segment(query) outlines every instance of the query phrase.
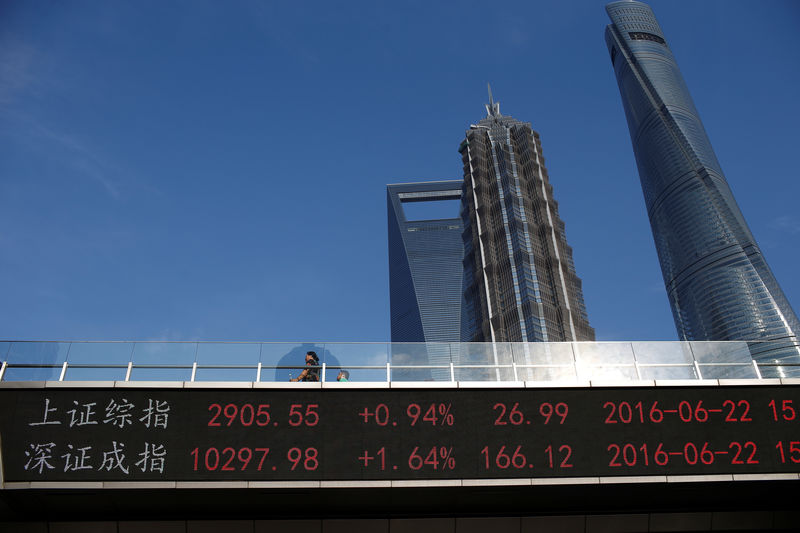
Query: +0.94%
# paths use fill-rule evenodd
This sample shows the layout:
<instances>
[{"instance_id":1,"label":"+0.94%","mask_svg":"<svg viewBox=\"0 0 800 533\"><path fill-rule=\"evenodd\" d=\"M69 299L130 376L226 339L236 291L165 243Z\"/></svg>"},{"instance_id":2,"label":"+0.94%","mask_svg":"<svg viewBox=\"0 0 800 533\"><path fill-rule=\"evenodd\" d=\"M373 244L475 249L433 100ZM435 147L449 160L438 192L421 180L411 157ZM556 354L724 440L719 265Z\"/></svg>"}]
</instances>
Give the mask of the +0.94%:
<instances>
[{"instance_id":1,"label":"+0.94%","mask_svg":"<svg viewBox=\"0 0 800 533\"><path fill-rule=\"evenodd\" d=\"M428 404L412 403L406 407L405 413L411 426L427 424L434 427L450 426L454 426L455 420L451 403L432 403ZM379 426L398 426L398 421L391 416L389 407L385 404L381 403L371 410L366 406L357 415L362 418L364 424L374 423Z\"/></svg>"}]
</instances>

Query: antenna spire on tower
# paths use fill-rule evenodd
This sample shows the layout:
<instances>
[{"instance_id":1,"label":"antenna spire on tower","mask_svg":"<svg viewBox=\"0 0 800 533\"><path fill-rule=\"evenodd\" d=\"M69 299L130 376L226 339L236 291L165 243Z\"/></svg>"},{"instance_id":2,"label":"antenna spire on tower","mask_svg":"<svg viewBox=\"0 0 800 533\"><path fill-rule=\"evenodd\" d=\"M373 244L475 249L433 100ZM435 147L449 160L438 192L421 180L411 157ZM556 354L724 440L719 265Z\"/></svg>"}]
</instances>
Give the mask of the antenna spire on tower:
<instances>
[{"instance_id":1,"label":"antenna spire on tower","mask_svg":"<svg viewBox=\"0 0 800 533\"><path fill-rule=\"evenodd\" d=\"M485 106L487 111L488 116L500 116L499 102L497 103L494 102L490 83L487 83L488 92L489 100L489 104Z\"/></svg>"}]
</instances>

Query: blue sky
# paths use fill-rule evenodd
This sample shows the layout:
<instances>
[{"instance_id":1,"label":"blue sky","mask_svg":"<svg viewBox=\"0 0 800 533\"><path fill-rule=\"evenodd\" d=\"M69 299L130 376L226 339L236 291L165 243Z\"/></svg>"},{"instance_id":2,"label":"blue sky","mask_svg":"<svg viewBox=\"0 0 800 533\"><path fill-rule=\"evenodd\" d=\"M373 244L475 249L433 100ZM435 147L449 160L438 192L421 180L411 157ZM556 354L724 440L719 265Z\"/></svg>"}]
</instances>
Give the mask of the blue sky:
<instances>
[{"instance_id":1,"label":"blue sky","mask_svg":"<svg viewBox=\"0 0 800 533\"><path fill-rule=\"evenodd\" d=\"M469 124L481 120L489 81L504 113L531 122L541 136L550 177L583 285L589 317L599 340L667 340L677 338L651 236L619 95L603 40L604 2L424 2L302 3L245 1L31 2L8 0L0 6L0 339L383 341L390 338L389 323L385 185L389 183L461 178L459 145ZM652 1L742 211L791 303L800 306L800 285L795 266L800 260L800 172L797 167L800 70L800 3L702 0L694 2Z\"/></svg>"}]
</instances>

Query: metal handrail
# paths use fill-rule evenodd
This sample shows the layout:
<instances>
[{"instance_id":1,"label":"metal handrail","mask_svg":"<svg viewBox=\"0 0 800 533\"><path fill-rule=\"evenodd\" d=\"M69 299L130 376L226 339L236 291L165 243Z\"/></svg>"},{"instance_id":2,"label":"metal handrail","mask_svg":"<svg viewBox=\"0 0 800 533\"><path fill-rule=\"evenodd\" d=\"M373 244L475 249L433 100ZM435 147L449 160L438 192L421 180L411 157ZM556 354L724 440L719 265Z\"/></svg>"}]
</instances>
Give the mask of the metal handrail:
<instances>
[{"instance_id":1,"label":"metal handrail","mask_svg":"<svg viewBox=\"0 0 800 533\"><path fill-rule=\"evenodd\" d=\"M51 369L52 374L37 374L45 379L58 372L60 380L69 380L69 371L77 369L125 370L125 381L131 380L131 374L143 370L191 370L191 381L195 380L198 370L255 370L255 381L260 381L272 371L304 369L305 365L268 364L263 358L287 357L312 347L323 355L321 365L323 382L328 369L386 372L385 381L393 381L392 371L428 371L436 381L455 381L457 372L465 370L495 370L495 375L476 376L487 381L502 381L511 369L515 382L521 371L526 379L530 370L556 370L559 376L567 369L568 379L591 377L592 373L634 369L634 374L622 372L621 379L641 379L643 369L652 377L654 370L684 368L689 379L701 379L709 369L729 369L738 377L762 378L764 374L782 377L800 375L800 356L794 357L797 339L775 341L745 341L713 342L704 341L529 343L263 343L228 341L217 342L151 341L72 341L61 343L50 341L0 341L9 345L0 348L0 380L10 381L32 379L17 370ZM216 346L218 353L200 348L207 345L252 345L253 362L228 364L224 360L203 362L197 359L223 358L230 353ZM358 354L372 345L379 359L385 358L385 363L363 364L368 356L345 358L349 348L358 348ZM120 362L86 362L89 357L101 358L102 354L97 345L130 345L130 350L114 348L110 354ZM136 345L153 346L163 344L165 363L136 361L142 358L150 359L160 351L147 348L142 356ZM774 347L771 358L753 359L751 347L759 348ZM170 353L177 354L186 362L182 364L167 360ZM191 345L188 349L176 353L171 347L175 345ZM774 359L776 353L793 361L788 363ZM664 352L669 359L662 362L653 358ZM93 345L90 351L79 350L80 345ZM542 361L543 357L555 357L558 362ZM184 359L192 353L195 360L190 363ZM51 362L39 362L44 357L53 357ZM492 358L484 363L474 358ZM402 356L396 365L391 358ZM604 357L625 360L603 361ZM26 352L33 360L24 360ZM674 363L676 356L684 360ZM674 349L662 350L672 344Z\"/></svg>"}]
</instances>

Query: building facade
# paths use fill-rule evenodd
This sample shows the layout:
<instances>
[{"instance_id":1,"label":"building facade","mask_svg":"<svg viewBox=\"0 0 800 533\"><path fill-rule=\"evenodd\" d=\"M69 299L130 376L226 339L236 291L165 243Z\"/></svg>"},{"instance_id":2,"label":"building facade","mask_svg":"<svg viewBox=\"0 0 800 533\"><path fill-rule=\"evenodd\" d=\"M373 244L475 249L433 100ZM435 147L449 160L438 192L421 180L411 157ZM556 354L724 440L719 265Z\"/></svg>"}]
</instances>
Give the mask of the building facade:
<instances>
[{"instance_id":1,"label":"building facade","mask_svg":"<svg viewBox=\"0 0 800 533\"><path fill-rule=\"evenodd\" d=\"M461 181L448 181L387 185L389 260L391 332L391 342L457 342L461 340L462 280L463 276L462 259L464 253L462 239L462 222L456 211L451 218L410 220L402 206L412 203L461 199Z\"/></svg>"},{"instance_id":2,"label":"building facade","mask_svg":"<svg viewBox=\"0 0 800 533\"><path fill-rule=\"evenodd\" d=\"M464 182L462 208L464 251L465 307L462 313L462 340L473 342L545 342L594 340L594 330L589 326L580 280L576 274L571 249L566 240L564 223L560 218L544 161L539 135L529 124L501 114L499 103L494 103L491 93L486 117L468 130L459 150L462 155Z\"/></svg>"},{"instance_id":3,"label":"building facade","mask_svg":"<svg viewBox=\"0 0 800 533\"><path fill-rule=\"evenodd\" d=\"M686 340L735 340L762 341L751 345L752 354L758 360L779 363L799 362L797 336L800 323L767 264L736 203L663 32L649 6L636 0L608 3L606 10L612 22L606 29L605 38L620 91L654 238L679 338ZM775 365L776 376L785 370Z\"/></svg>"}]
</instances>

